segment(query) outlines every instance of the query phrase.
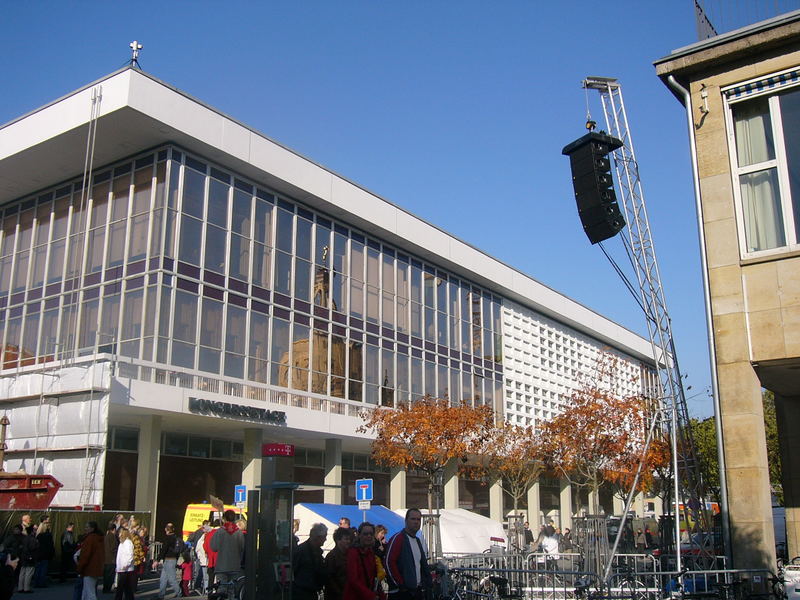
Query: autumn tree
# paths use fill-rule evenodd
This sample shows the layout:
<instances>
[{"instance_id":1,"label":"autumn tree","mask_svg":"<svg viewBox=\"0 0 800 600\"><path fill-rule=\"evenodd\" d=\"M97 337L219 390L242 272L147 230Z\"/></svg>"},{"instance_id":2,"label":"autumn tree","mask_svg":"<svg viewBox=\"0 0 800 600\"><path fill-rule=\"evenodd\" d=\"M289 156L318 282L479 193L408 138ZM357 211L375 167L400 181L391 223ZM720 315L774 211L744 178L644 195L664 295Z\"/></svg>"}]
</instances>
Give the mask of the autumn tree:
<instances>
[{"instance_id":1,"label":"autumn tree","mask_svg":"<svg viewBox=\"0 0 800 600\"><path fill-rule=\"evenodd\" d=\"M619 390L623 389L618 357L606 351L598 359L594 370L584 378L578 389L573 392L569 406L561 413L545 424L542 429L543 446L549 468L563 476L576 488L587 488L593 492L593 504L589 509L595 514L599 513L598 497L599 487L603 482L628 472L635 456L641 456L644 446L648 417L645 401L639 396L623 396Z\"/></svg>"},{"instance_id":2,"label":"autumn tree","mask_svg":"<svg viewBox=\"0 0 800 600\"><path fill-rule=\"evenodd\" d=\"M615 495L626 502L634 482L635 476L641 462L643 466L634 492L641 493L650 493L658 495L671 488L671 450L669 441L659 434L654 436L645 453L644 442L647 434L645 430L638 455L634 453L626 453L620 456L615 466L606 473L606 480ZM637 443L630 446L637 447Z\"/></svg>"},{"instance_id":3,"label":"autumn tree","mask_svg":"<svg viewBox=\"0 0 800 600\"><path fill-rule=\"evenodd\" d=\"M492 481L498 481L503 489L512 499L514 513L517 513L519 502L544 469L544 462L542 442L539 433L529 426L525 427L504 421L488 429L479 447L475 450L477 465L473 472L485 476Z\"/></svg>"},{"instance_id":4,"label":"autumn tree","mask_svg":"<svg viewBox=\"0 0 800 600\"><path fill-rule=\"evenodd\" d=\"M365 423L359 428L359 432L373 432L376 436L372 444L372 455L379 463L387 466L418 470L426 475L428 482L428 510L433 511L434 487L449 460L465 458L472 454L486 433L494 425L494 414L490 406L473 407L464 403L452 405L448 400L427 397L412 403L401 403L395 408L378 408L368 413L361 413Z\"/></svg>"}]
</instances>

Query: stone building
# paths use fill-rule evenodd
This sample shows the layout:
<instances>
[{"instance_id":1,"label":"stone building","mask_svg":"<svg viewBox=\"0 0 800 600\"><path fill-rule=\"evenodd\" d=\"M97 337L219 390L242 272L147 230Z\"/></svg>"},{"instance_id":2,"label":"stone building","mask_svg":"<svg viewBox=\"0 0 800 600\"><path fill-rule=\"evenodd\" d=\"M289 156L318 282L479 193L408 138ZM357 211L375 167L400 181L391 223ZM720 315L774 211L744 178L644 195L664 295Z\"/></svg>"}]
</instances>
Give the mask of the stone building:
<instances>
[{"instance_id":1,"label":"stone building","mask_svg":"<svg viewBox=\"0 0 800 600\"><path fill-rule=\"evenodd\" d=\"M699 200L698 209L714 357L721 422L734 563L738 567L774 565L775 552L771 500L762 406L762 387L775 392L781 445L789 556L800 554L800 433L800 228L800 10L681 48L655 62L658 75L687 109Z\"/></svg>"}]
</instances>

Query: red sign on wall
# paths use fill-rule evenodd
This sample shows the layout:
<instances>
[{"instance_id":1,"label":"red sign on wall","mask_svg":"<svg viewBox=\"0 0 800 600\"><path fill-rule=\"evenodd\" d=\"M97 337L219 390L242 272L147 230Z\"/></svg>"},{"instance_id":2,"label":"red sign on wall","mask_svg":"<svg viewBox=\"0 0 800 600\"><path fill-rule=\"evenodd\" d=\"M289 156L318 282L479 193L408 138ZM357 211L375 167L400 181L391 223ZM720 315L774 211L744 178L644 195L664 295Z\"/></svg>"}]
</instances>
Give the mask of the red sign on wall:
<instances>
[{"instance_id":1,"label":"red sign on wall","mask_svg":"<svg viewBox=\"0 0 800 600\"><path fill-rule=\"evenodd\" d=\"M293 457L295 454L295 446L291 444L270 443L262 444L262 456L282 456Z\"/></svg>"}]
</instances>

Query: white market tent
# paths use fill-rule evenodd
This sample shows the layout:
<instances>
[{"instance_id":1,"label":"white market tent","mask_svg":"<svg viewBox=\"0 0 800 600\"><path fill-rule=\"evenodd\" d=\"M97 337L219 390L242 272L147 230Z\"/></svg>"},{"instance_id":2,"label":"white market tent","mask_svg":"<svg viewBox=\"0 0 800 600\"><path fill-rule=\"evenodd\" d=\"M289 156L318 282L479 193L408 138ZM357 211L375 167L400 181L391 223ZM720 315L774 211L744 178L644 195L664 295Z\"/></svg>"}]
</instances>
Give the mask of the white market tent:
<instances>
[{"instance_id":1,"label":"white market tent","mask_svg":"<svg viewBox=\"0 0 800 600\"><path fill-rule=\"evenodd\" d=\"M440 523L442 543L442 553L447 554L477 554L485 552L495 545L506 547L507 537L501 523L459 507L458 509L440 509ZM404 518L406 509L393 511ZM424 508L423 515L429 512Z\"/></svg>"}]
</instances>

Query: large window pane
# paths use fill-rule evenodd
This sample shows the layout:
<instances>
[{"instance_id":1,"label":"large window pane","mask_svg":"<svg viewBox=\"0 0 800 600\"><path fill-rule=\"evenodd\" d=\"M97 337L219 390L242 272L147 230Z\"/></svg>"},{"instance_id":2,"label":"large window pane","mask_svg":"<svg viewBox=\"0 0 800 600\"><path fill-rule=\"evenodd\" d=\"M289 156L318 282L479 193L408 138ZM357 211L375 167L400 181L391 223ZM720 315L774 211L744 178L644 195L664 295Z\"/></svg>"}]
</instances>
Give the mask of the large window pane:
<instances>
[{"instance_id":1,"label":"large window pane","mask_svg":"<svg viewBox=\"0 0 800 600\"><path fill-rule=\"evenodd\" d=\"M260 287L268 288L272 288L271 273L271 250L263 244L258 243L254 243L253 266L252 280L254 284Z\"/></svg>"},{"instance_id":2,"label":"large window pane","mask_svg":"<svg viewBox=\"0 0 800 600\"><path fill-rule=\"evenodd\" d=\"M254 230L254 239L259 242L263 243L267 245L271 245L272 233L272 216L273 204L257 198L256 201Z\"/></svg>"},{"instance_id":3,"label":"large window pane","mask_svg":"<svg viewBox=\"0 0 800 600\"><path fill-rule=\"evenodd\" d=\"M200 265L200 256L201 246L198 242L202 237L202 221L184 216L181 222L181 227L178 257L179 260L195 265Z\"/></svg>"},{"instance_id":4,"label":"large window pane","mask_svg":"<svg viewBox=\"0 0 800 600\"><path fill-rule=\"evenodd\" d=\"M245 353L246 333L246 323L247 311L243 308L238 307L233 305L229 305L227 311L227 321L225 329L226 351L242 355Z\"/></svg>"},{"instance_id":5,"label":"large window pane","mask_svg":"<svg viewBox=\"0 0 800 600\"><path fill-rule=\"evenodd\" d=\"M251 322L250 327L249 352L249 356L262 360L268 360L269 316L253 311L250 317Z\"/></svg>"},{"instance_id":6,"label":"large window pane","mask_svg":"<svg viewBox=\"0 0 800 600\"><path fill-rule=\"evenodd\" d=\"M297 257L295 260L295 280L294 295L295 297L304 301L309 302L311 298L311 285L310 281L311 275L311 267L310 263Z\"/></svg>"},{"instance_id":7,"label":"large window pane","mask_svg":"<svg viewBox=\"0 0 800 600\"><path fill-rule=\"evenodd\" d=\"M764 250L785 245L784 226L777 177L777 169L773 168L739 176L742 200L747 248L749 252Z\"/></svg>"},{"instance_id":8,"label":"large window pane","mask_svg":"<svg viewBox=\"0 0 800 600\"><path fill-rule=\"evenodd\" d=\"M237 189L234 193L231 229L234 232L247 237L251 236L251 214L252 196L249 194Z\"/></svg>"},{"instance_id":9,"label":"large window pane","mask_svg":"<svg viewBox=\"0 0 800 600\"><path fill-rule=\"evenodd\" d=\"M276 253L275 274L274 289L278 292L288 295L291 291L291 272L292 260L291 255L279 251Z\"/></svg>"},{"instance_id":10,"label":"large window pane","mask_svg":"<svg viewBox=\"0 0 800 600\"><path fill-rule=\"evenodd\" d=\"M132 206L132 214L136 215L142 213L149 211L151 202L152 176L152 167L146 167L135 172L134 177L134 190ZM163 165L160 166L163 170Z\"/></svg>"},{"instance_id":11,"label":"large window pane","mask_svg":"<svg viewBox=\"0 0 800 600\"><path fill-rule=\"evenodd\" d=\"M175 308L173 316L173 338L183 341L193 343L197 343L197 303L198 297L190 293L183 290L177 290L175 300ZM165 314L163 305L162 304L162 318ZM166 314L169 314L168 307Z\"/></svg>"},{"instance_id":12,"label":"large window pane","mask_svg":"<svg viewBox=\"0 0 800 600\"><path fill-rule=\"evenodd\" d=\"M289 359L290 337L290 324L284 320L278 319L273 319L270 358L272 366L271 377L271 384L284 387L288 387L288 373Z\"/></svg>"},{"instance_id":13,"label":"large window pane","mask_svg":"<svg viewBox=\"0 0 800 600\"><path fill-rule=\"evenodd\" d=\"M121 340L128 340L141 337L142 331L142 325L144 294L144 289L142 288L125 293Z\"/></svg>"},{"instance_id":14,"label":"large window pane","mask_svg":"<svg viewBox=\"0 0 800 600\"><path fill-rule=\"evenodd\" d=\"M227 228L229 186L211 177L209 185L208 218L208 222L222 228Z\"/></svg>"},{"instance_id":15,"label":"large window pane","mask_svg":"<svg viewBox=\"0 0 800 600\"><path fill-rule=\"evenodd\" d=\"M296 254L297 256L306 260L311 260L311 242L312 224L304 218L298 217L296 227Z\"/></svg>"},{"instance_id":16,"label":"large window pane","mask_svg":"<svg viewBox=\"0 0 800 600\"><path fill-rule=\"evenodd\" d=\"M205 176L186 167L184 171L183 196L182 213L190 215L199 219L203 218L204 195L205 189Z\"/></svg>"},{"instance_id":17,"label":"large window pane","mask_svg":"<svg viewBox=\"0 0 800 600\"><path fill-rule=\"evenodd\" d=\"M249 279L249 268L250 264L249 251L249 239L243 237L239 235L233 234L231 236L229 258L229 276L246 281Z\"/></svg>"},{"instance_id":18,"label":"large window pane","mask_svg":"<svg viewBox=\"0 0 800 600\"><path fill-rule=\"evenodd\" d=\"M203 298L202 303L200 338L201 345L219 349L222 344L222 315L223 303L209 298Z\"/></svg>"},{"instance_id":19,"label":"large window pane","mask_svg":"<svg viewBox=\"0 0 800 600\"><path fill-rule=\"evenodd\" d=\"M146 213L135 216L131 219L131 223L128 261L138 260L146 256L147 248L148 229L149 221L149 215Z\"/></svg>"},{"instance_id":20,"label":"large window pane","mask_svg":"<svg viewBox=\"0 0 800 600\"><path fill-rule=\"evenodd\" d=\"M206 228L205 259L204 263L206 269L219 273L224 274L225 270L226 254L226 231L218 227L208 224Z\"/></svg>"},{"instance_id":21,"label":"large window pane","mask_svg":"<svg viewBox=\"0 0 800 600\"><path fill-rule=\"evenodd\" d=\"M294 215L283 209L278 208L277 213L276 247L281 250L288 253L293 253L293 248L292 240L293 232L293 223Z\"/></svg>"},{"instance_id":22,"label":"large window pane","mask_svg":"<svg viewBox=\"0 0 800 600\"><path fill-rule=\"evenodd\" d=\"M763 97L734 105L732 109L733 113L738 164L742 167L775 159L775 153L768 97Z\"/></svg>"}]
</instances>

